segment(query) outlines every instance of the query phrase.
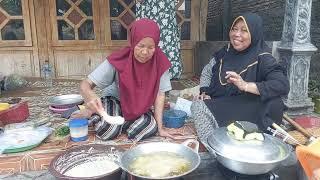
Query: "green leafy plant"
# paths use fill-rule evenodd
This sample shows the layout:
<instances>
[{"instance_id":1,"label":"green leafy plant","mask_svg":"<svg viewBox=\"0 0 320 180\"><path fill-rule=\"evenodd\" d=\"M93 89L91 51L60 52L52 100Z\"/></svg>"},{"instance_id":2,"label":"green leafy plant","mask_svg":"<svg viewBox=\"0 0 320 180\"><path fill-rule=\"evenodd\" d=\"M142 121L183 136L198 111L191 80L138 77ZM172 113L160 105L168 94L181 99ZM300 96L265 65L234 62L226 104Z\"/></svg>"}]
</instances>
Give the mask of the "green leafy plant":
<instances>
[{"instance_id":1,"label":"green leafy plant","mask_svg":"<svg viewBox=\"0 0 320 180\"><path fill-rule=\"evenodd\" d=\"M55 136L58 137L62 137L67 136L70 132L70 130L68 126L63 126L59 128L55 131Z\"/></svg>"},{"instance_id":2,"label":"green leafy plant","mask_svg":"<svg viewBox=\"0 0 320 180\"><path fill-rule=\"evenodd\" d=\"M310 80L308 85L309 87L308 86L309 90L308 93L309 97L311 97L313 99L320 99L320 81L318 80L319 81L315 80Z\"/></svg>"}]
</instances>

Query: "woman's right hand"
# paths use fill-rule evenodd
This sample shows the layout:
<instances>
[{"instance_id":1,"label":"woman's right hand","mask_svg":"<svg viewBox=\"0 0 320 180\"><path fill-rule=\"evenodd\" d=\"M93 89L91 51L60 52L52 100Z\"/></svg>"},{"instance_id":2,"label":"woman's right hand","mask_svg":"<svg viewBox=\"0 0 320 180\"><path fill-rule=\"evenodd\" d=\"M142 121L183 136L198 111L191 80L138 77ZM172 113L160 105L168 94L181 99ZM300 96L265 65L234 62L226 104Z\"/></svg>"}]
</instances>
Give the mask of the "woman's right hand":
<instances>
[{"instance_id":1,"label":"woman's right hand","mask_svg":"<svg viewBox=\"0 0 320 180\"><path fill-rule=\"evenodd\" d=\"M195 97L195 100L202 100L211 99L211 97L204 92L203 93Z\"/></svg>"},{"instance_id":2,"label":"woman's right hand","mask_svg":"<svg viewBox=\"0 0 320 180\"><path fill-rule=\"evenodd\" d=\"M168 137L172 139L177 139L176 136L183 136L183 133L179 132L179 130L178 129L168 128L162 128L158 129L159 136L166 137Z\"/></svg>"},{"instance_id":3,"label":"woman's right hand","mask_svg":"<svg viewBox=\"0 0 320 180\"><path fill-rule=\"evenodd\" d=\"M101 99L97 97L93 97L95 98L92 98L86 102L86 104L87 108L91 110L91 111L96 113L101 110L104 110L104 108L102 104Z\"/></svg>"}]
</instances>

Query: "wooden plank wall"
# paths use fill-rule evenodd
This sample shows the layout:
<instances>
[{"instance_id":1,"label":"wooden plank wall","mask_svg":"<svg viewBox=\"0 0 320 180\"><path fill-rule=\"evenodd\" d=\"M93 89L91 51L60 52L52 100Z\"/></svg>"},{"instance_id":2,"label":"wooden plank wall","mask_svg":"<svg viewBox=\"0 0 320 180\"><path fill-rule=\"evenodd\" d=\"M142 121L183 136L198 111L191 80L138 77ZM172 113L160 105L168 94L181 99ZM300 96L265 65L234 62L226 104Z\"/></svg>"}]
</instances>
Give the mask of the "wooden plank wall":
<instances>
[{"instance_id":1,"label":"wooden plank wall","mask_svg":"<svg viewBox=\"0 0 320 180\"><path fill-rule=\"evenodd\" d=\"M52 17L55 12L55 8L52 8L54 0L23 0L24 4L24 10L27 15L25 18L28 36L26 42L5 46L0 44L0 61L2 64L0 71L5 74L17 73L26 76L41 77L41 68L45 61L49 60L50 64L55 67L55 78L68 78L79 79L83 78L104 60L106 56L116 49L118 49L126 43L124 42L111 42L105 33L110 33L107 27L110 26L106 17L107 11L100 11L101 7L97 6L97 4L108 7L108 3L104 0L95 0L95 2L100 2L94 5L94 9L97 17L100 29L96 27L97 41L92 43L61 43L55 39L54 33L56 33L53 22ZM194 59L193 50L196 41L205 40L206 14L207 0L193 0L191 3L192 8L191 17L191 41L182 41L181 49L183 65L183 78L187 78L194 75Z\"/></svg>"}]
</instances>

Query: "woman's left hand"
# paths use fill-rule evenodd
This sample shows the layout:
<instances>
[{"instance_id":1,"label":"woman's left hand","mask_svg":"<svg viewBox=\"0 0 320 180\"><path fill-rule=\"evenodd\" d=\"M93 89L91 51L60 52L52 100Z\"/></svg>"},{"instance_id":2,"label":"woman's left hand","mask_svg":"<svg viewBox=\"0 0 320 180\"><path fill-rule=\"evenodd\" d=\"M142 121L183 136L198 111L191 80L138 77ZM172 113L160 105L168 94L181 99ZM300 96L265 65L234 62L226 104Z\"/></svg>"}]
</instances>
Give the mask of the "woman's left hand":
<instances>
[{"instance_id":1,"label":"woman's left hand","mask_svg":"<svg viewBox=\"0 0 320 180\"><path fill-rule=\"evenodd\" d=\"M173 135L177 135L182 136L184 135L182 133L177 131L178 130L174 130L170 129L170 130L163 128L162 128L158 130L159 135L163 137L168 137L172 139L178 139Z\"/></svg>"},{"instance_id":2,"label":"woman's left hand","mask_svg":"<svg viewBox=\"0 0 320 180\"><path fill-rule=\"evenodd\" d=\"M240 75L235 72L231 71L227 71L226 74L227 74L225 78L226 78L228 83L231 83L238 87L241 91L244 91L248 85L248 82L244 81Z\"/></svg>"}]
</instances>

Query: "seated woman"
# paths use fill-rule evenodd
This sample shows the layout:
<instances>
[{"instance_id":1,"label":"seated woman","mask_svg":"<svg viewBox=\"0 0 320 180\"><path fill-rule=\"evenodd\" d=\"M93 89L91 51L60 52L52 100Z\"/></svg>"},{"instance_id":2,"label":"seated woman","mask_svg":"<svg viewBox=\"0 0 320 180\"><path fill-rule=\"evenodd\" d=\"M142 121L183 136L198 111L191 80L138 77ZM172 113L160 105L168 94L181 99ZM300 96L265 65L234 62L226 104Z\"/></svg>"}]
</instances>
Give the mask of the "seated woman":
<instances>
[{"instance_id":1,"label":"seated woman","mask_svg":"<svg viewBox=\"0 0 320 180\"><path fill-rule=\"evenodd\" d=\"M160 35L160 31L158 26L154 21L147 19L141 19L133 22L130 32L130 46L124 48L113 53L89 75L87 79L83 80L80 85L80 90L81 94L84 98L86 105L94 115L90 118L94 123L97 137L103 140L109 140L115 138L123 131L127 133L129 139L133 139L137 141L154 135L158 132L160 136L173 137L170 133L163 128L162 123L165 95L166 91L171 90L170 76L168 70L171 65L168 59L158 46ZM111 116L123 116L126 122L122 125L110 124L100 118L100 112L105 110ZM106 96L101 99L94 93L93 89L96 85L101 88L111 87L111 93L114 96ZM150 109L154 105L154 114Z\"/></svg>"},{"instance_id":2,"label":"seated woman","mask_svg":"<svg viewBox=\"0 0 320 180\"><path fill-rule=\"evenodd\" d=\"M263 32L262 19L257 15L250 12L236 18L231 27L229 34L230 42L227 46L216 52L210 62L203 69L200 80L200 93L199 100L194 101L191 107L191 111L194 119L196 129L201 141L205 144L209 135L214 128L226 126L233 121L247 121L252 122L258 125L259 129L264 130L275 122L280 124L285 106L280 96L286 96L289 91L289 83L286 75L286 71L269 52L269 50L263 38Z\"/></svg>"}]
</instances>

